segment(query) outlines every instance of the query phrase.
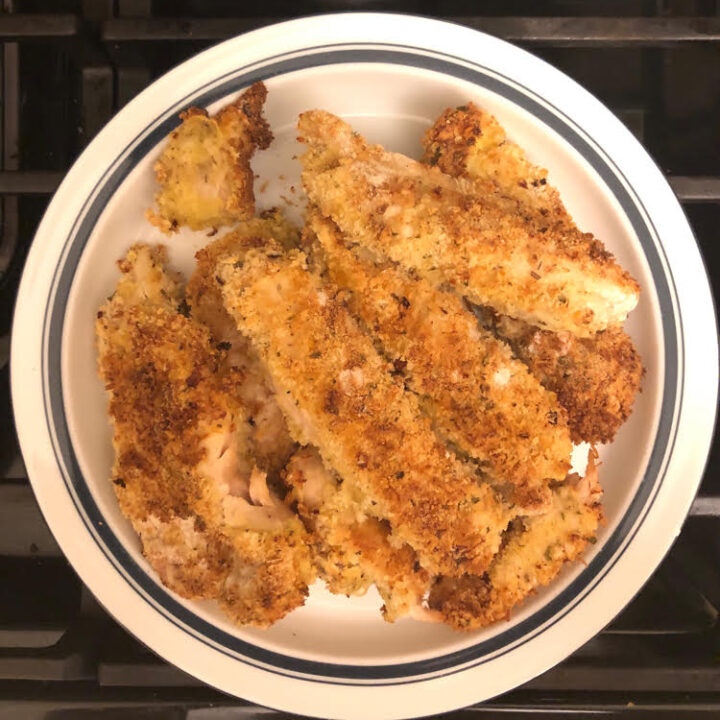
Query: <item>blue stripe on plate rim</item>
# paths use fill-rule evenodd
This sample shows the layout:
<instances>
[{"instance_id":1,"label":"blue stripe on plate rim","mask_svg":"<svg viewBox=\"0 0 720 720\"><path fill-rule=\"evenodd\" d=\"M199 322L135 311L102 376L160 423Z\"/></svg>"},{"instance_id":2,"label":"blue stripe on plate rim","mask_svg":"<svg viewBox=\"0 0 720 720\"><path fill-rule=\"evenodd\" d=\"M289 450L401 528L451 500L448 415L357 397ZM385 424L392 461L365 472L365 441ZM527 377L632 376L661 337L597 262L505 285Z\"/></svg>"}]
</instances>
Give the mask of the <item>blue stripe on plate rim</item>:
<instances>
[{"instance_id":1,"label":"blue stripe on plate rim","mask_svg":"<svg viewBox=\"0 0 720 720\"><path fill-rule=\"evenodd\" d=\"M655 229L637 194L610 158L578 126L559 110L524 86L488 68L454 56L401 44L354 43L316 46L267 58L263 62L235 69L180 100L146 126L107 169L84 204L63 246L48 296L43 327L43 391L46 419L58 468L78 512L103 554L138 594L177 627L224 654L266 671L321 683L391 685L425 681L474 667L508 652L555 624L591 591L618 560L647 515L664 480L666 466L673 449L683 392L679 370L684 369L681 319L676 309L674 282ZM140 568L104 521L76 461L64 412L61 370L62 339L65 310L75 269L93 228L107 202L136 163L177 125L177 111L191 104L205 106L256 81L313 67L362 62L398 64L447 74L475 84L500 95L528 111L570 143L597 172L622 207L641 244L652 273L661 310L665 353L665 374L659 426L646 471L637 492L620 523L587 567L560 593L526 620L468 648L438 657L398 664L378 665L335 664L291 657L262 648L219 629L180 604L161 584Z\"/></svg>"}]
</instances>

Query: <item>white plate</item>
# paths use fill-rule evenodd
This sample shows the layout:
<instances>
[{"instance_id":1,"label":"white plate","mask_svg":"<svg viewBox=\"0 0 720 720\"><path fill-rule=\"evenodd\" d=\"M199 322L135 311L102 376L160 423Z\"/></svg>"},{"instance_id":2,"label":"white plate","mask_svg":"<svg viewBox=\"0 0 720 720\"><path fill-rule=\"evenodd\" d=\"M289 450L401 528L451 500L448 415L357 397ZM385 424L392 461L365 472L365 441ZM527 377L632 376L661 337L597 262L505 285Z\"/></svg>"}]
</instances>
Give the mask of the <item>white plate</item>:
<instances>
[{"instance_id":1,"label":"white plate","mask_svg":"<svg viewBox=\"0 0 720 720\"><path fill-rule=\"evenodd\" d=\"M309 18L269 27L213 47L165 75L123 109L89 146L65 178L36 233L19 292L12 344L12 392L21 446L37 498L53 533L79 575L111 613L152 649L187 672L223 690L258 703L307 715L340 718L399 718L441 712L482 700L518 685L555 664L600 630L641 587L676 537L699 483L711 436L717 386L716 332L710 290L697 247L680 207L658 169L626 129L605 107L560 72L507 43L454 25L406 16L358 14ZM96 375L93 330L95 311L117 282L114 262L134 240L165 241L142 217L153 193L152 162L180 110L191 104L217 107L259 78L268 85L267 115L278 139L255 160L260 208L299 196L294 125L298 112L319 106L348 118L356 128L392 149L418 156L422 132L445 107L473 101L495 113L507 130L550 175L581 227L599 236L642 284L642 299L628 324L648 371L634 414L604 455L601 473L608 523L588 557L519 609L510 622L468 635L408 620L390 626L379 619L377 595L350 601L314 588L308 604L268 631L234 629L210 603L185 602L164 589L142 557L136 536L119 512L108 477L112 454L104 391ZM203 234L186 232L170 241L173 263L188 272L194 251L208 240Z\"/></svg>"}]
</instances>

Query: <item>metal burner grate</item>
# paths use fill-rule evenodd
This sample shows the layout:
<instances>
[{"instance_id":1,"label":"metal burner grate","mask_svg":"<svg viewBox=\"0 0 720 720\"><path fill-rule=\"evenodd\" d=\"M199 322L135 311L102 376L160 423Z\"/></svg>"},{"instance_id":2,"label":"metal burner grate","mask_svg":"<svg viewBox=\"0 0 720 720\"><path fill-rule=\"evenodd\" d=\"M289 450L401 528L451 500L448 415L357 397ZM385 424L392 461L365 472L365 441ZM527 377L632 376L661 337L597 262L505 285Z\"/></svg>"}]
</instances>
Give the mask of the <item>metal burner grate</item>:
<instances>
[{"instance_id":1,"label":"metal burner grate","mask_svg":"<svg viewBox=\"0 0 720 720\"><path fill-rule=\"evenodd\" d=\"M11 312L23 262L35 228L50 197L76 155L113 114L159 74L203 48L228 37L293 15L342 10L389 10L437 16L494 34L525 46L570 74L611 107L644 143L667 174L694 227L718 297L720 290L720 247L715 238L720 222L720 3L714 0L618 1L555 0L540 5L530 0L478 3L467 0L315 0L301 5L283 0L266 0L261 7L226 1L171 0L4 0L0 23L2 93L0 179L2 226L0 241L0 718L71 718L220 720L282 715L223 695L206 687L157 658L110 619L74 575L45 526L30 489L14 435L8 388L8 349ZM696 718L720 715L720 444L716 440L700 491L679 538L660 568L631 604L608 628L559 666L510 694L451 715L457 720L475 717L548 718L606 716Z\"/></svg>"}]
</instances>

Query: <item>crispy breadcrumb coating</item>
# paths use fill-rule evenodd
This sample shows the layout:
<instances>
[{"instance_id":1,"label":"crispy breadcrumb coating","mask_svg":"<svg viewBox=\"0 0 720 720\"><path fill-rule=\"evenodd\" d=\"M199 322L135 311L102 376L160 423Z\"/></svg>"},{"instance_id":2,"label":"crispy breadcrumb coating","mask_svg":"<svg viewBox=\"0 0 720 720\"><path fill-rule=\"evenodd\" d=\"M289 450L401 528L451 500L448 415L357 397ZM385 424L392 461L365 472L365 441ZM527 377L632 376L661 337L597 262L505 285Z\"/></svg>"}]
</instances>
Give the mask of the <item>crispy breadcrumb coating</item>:
<instances>
[{"instance_id":1,"label":"crispy breadcrumb coating","mask_svg":"<svg viewBox=\"0 0 720 720\"><path fill-rule=\"evenodd\" d=\"M254 214L253 172L249 163L257 148L266 149L274 137L261 113L268 92L263 83L259 81L212 117L203 109L192 107L180 114L182 122L171 134L168 142L154 168L156 179L160 187L155 196L156 210L148 210L146 216L151 223L167 234L175 232L183 225L193 230L216 228L249 218Z\"/></svg>"},{"instance_id":2,"label":"crispy breadcrumb coating","mask_svg":"<svg viewBox=\"0 0 720 720\"><path fill-rule=\"evenodd\" d=\"M236 342L240 344L240 355L238 362L243 361L248 343L239 332L233 320L224 308L221 293L214 279L216 267L220 258L229 254L240 254L252 248L261 248L273 240L286 249L298 247L300 242L300 233L284 216L280 210L274 209L265 212L259 217L242 222L231 231L211 242L196 253L196 269L189 281L186 290L187 298L193 317L207 325L217 342L229 343L233 346ZM227 351L232 355L232 347Z\"/></svg>"},{"instance_id":3,"label":"crispy breadcrumb coating","mask_svg":"<svg viewBox=\"0 0 720 720\"><path fill-rule=\"evenodd\" d=\"M266 627L303 602L314 574L304 527L285 505L266 488L265 474L255 468L248 444L246 415L233 390L237 379L232 368L219 373L219 359L206 329L178 311L183 298L178 278L164 271L165 250L136 244L119 264L122 274L116 293L99 311L96 326L99 354L99 371L109 393L115 458L111 475L120 506L140 536L144 554L165 584L183 597L217 599L237 623Z\"/></svg>"},{"instance_id":4,"label":"crispy breadcrumb coating","mask_svg":"<svg viewBox=\"0 0 720 720\"><path fill-rule=\"evenodd\" d=\"M468 575L459 578L441 577L436 580L429 597L429 608L439 614L439 619L457 629L472 630L508 618L512 609L540 587L548 584L555 578L566 563L579 559L588 546L596 541L596 531L603 518L600 500L602 493L594 461L591 456L584 479L574 474L553 491L552 507L547 513L514 521L505 538L502 549L485 575Z\"/></svg>"},{"instance_id":5,"label":"crispy breadcrumb coating","mask_svg":"<svg viewBox=\"0 0 720 720\"><path fill-rule=\"evenodd\" d=\"M578 233L567 233L550 227L544 233L485 194L476 192L471 183L454 179L402 156L370 145L339 118L320 110L301 114L299 122L300 137L309 147L303 158L303 185L312 203L318 206L324 215L331 217L352 242L357 242L437 282L445 281L474 303L490 305L500 312L555 330L566 330L584 337L623 321L637 303L639 287L597 239ZM327 166L330 146L340 158L336 165Z\"/></svg>"},{"instance_id":6,"label":"crispy breadcrumb coating","mask_svg":"<svg viewBox=\"0 0 720 720\"><path fill-rule=\"evenodd\" d=\"M361 507L362 502L352 490L350 484L342 483L336 474L325 468L316 450L311 445L296 451L286 467L285 482L290 489L288 500L295 503L300 517L311 534L313 558L320 577L333 594L363 595L372 584L372 578L363 564L363 559L351 541L351 529L354 525L365 522L368 517Z\"/></svg>"},{"instance_id":7,"label":"crispy breadcrumb coating","mask_svg":"<svg viewBox=\"0 0 720 720\"><path fill-rule=\"evenodd\" d=\"M350 307L379 339L385 352L408 382L410 388L420 395L437 431L461 450L479 461L495 483L513 485L512 501L525 511L540 509L550 500L549 479L564 479L569 470L572 447L564 413L553 393L547 392L520 361L514 359L509 347L478 327L477 319L455 294L439 290L422 278L414 279L391 263L377 264L368 258L364 259L343 245L343 237L333 223L311 212L307 222L323 249L330 279L339 286L351 290Z\"/></svg>"},{"instance_id":8,"label":"crispy breadcrumb coating","mask_svg":"<svg viewBox=\"0 0 720 720\"><path fill-rule=\"evenodd\" d=\"M286 481L291 489L291 498L296 501L299 513L313 537L313 554L320 576L334 594L361 595L374 582L384 602L382 613L386 621L393 622L399 618L413 613L422 607L423 599L430 586L430 576L420 565L416 554L407 544L395 545L389 541L390 531L386 524L364 513L349 487L324 467L320 457L314 448L306 447L297 452L288 463Z\"/></svg>"},{"instance_id":9,"label":"crispy breadcrumb coating","mask_svg":"<svg viewBox=\"0 0 720 720\"><path fill-rule=\"evenodd\" d=\"M528 161L522 148L508 140L503 128L493 116L470 103L465 106L447 109L426 133L423 139L424 154L422 160L425 164L436 167L452 177L461 177L487 182L486 192L499 194L518 203L518 212L541 227L562 227L566 231L578 232L556 189L547 182L547 170L532 164Z\"/></svg>"},{"instance_id":10,"label":"crispy breadcrumb coating","mask_svg":"<svg viewBox=\"0 0 720 720\"><path fill-rule=\"evenodd\" d=\"M221 294L215 278L215 269L219 258L230 253L238 255L254 247L261 247L273 240L288 249L299 245L299 231L277 210L269 210L258 217L241 223L231 231L198 251L196 255L196 269L188 283L186 293L192 317L209 328L214 342L222 354L221 366L229 366L237 371L238 380L235 390L247 412L250 425L249 435L255 462L274 479L286 463L295 448L283 416L276 401L271 382L251 343L238 331L235 323L224 308Z\"/></svg>"},{"instance_id":11,"label":"crispy breadcrumb coating","mask_svg":"<svg viewBox=\"0 0 720 720\"><path fill-rule=\"evenodd\" d=\"M617 431L631 414L635 398L641 386L644 370L640 357L629 335L621 328L610 328L590 338L578 338L565 333L545 331L518 320L484 311L481 315L498 336L508 342L516 354L545 387L555 392L561 405L566 409L573 442L608 443L612 441Z\"/></svg>"},{"instance_id":12,"label":"crispy breadcrumb coating","mask_svg":"<svg viewBox=\"0 0 720 720\"><path fill-rule=\"evenodd\" d=\"M280 403L296 441L317 446L324 461L362 496L362 511L390 522L393 536L413 547L426 570L452 575L469 571L484 571L497 549L509 516L489 486L479 482L477 477L438 441L427 420L421 416L415 400L391 374L369 339L359 328L338 296L338 290L307 270L303 253L294 252L283 255L280 247L249 251L242 259L230 257L219 264L217 274L227 308L245 334L252 339L273 380Z\"/></svg>"},{"instance_id":13,"label":"crispy breadcrumb coating","mask_svg":"<svg viewBox=\"0 0 720 720\"><path fill-rule=\"evenodd\" d=\"M233 535L233 547L235 554L235 561L225 583L223 591L218 599L220 606L236 624L268 627L303 605L308 594L308 587L315 579L315 571L307 545L309 541L302 525L296 517L292 516L286 521L282 530L260 532L249 529L236 531Z\"/></svg>"},{"instance_id":14,"label":"crispy breadcrumb coating","mask_svg":"<svg viewBox=\"0 0 720 720\"><path fill-rule=\"evenodd\" d=\"M644 373L640 357L630 337L622 328L614 327L587 338L577 338L568 333L555 333L507 316L495 314L486 307L482 313L483 320L500 338L509 342L517 356L524 361L544 386L557 394L559 402L568 411L568 420L574 442L608 443L629 416ZM537 225L562 227L567 231L579 232L561 200L558 192L547 180L547 171L530 163L521 148L507 139L504 131L495 118L470 103L466 106L446 110L425 135L423 161L438 167L449 175L487 182L492 186L486 192L496 192L517 202L518 212Z\"/></svg>"}]
</instances>

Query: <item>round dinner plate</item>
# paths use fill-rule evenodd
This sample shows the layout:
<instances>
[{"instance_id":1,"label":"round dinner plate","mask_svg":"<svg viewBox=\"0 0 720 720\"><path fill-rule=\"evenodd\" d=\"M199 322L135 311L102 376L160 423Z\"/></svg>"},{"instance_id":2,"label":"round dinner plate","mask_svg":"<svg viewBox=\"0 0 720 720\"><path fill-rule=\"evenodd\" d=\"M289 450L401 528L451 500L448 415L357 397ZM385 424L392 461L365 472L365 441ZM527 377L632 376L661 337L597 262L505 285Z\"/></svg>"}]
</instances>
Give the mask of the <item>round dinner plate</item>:
<instances>
[{"instance_id":1,"label":"round dinner plate","mask_svg":"<svg viewBox=\"0 0 720 720\"><path fill-rule=\"evenodd\" d=\"M684 214L660 171L627 129L599 102L563 74L524 51L487 35L438 21L398 15L348 14L313 17L275 25L219 44L170 71L128 104L98 135L64 178L37 232L20 285L12 341L12 395L19 437L32 485L49 526L81 578L115 618L163 658L219 689L261 704L306 715L334 718L400 718L438 713L480 701L517 686L563 659L607 624L649 577L678 533L697 488L711 440L717 388L716 328L710 291L702 260ZM185 601L164 588L142 556L137 537L119 511L109 477L112 455L104 389L96 374L93 318L118 278L115 262L134 241L168 242L172 264L187 274L192 270L194 252L210 240L205 234L185 231L168 240L143 219L154 190L152 166L169 131L178 123L178 112L192 104L215 109L259 79L270 91L265 111L277 140L254 159L258 208L282 205L295 218L302 214L295 123L300 111L319 107L343 116L373 142L418 157L422 133L445 108L472 101L492 112L535 163L545 166L579 226L600 238L642 285L641 301L626 325L641 353L647 373L632 416L609 447L602 448L600 473L607 521L590 553L516 610L509 621L472 633L459 633L442 626L409 620L386 625L379 616L377 594L351 599L331 595L317 584L306 605L266 631L233 627L212 603Z\"/></svg>"}]
</instances>

